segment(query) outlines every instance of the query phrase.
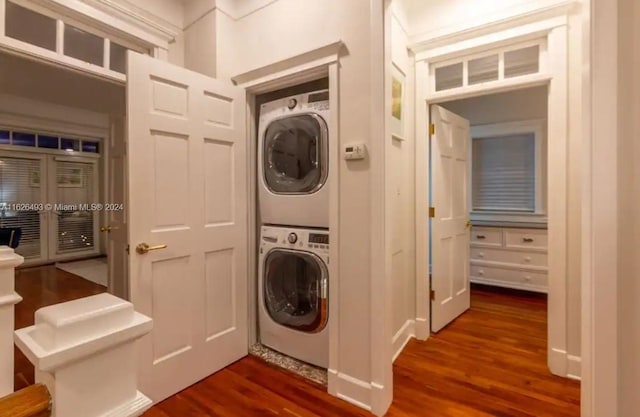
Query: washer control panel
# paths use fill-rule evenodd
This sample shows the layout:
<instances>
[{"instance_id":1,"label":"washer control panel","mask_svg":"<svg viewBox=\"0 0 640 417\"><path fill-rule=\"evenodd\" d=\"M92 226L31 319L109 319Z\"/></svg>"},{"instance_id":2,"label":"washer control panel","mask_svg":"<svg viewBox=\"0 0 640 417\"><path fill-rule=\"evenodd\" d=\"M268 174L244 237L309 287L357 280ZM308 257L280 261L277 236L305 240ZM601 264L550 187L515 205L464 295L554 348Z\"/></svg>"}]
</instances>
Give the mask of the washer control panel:
<instances>
[{"instance_id":1,"label":"washer control panel","mask_svg":"<svg viewBox=\"0 0 640 417\"><path fill-rule=\"evenodd\" d=\"M323 250L328 251L330 239L328 231L319 230L280 228L268 226L262 227L262 245L275 246L275 245L294 249L309 250Z\"/></svg>"}]
</instances>

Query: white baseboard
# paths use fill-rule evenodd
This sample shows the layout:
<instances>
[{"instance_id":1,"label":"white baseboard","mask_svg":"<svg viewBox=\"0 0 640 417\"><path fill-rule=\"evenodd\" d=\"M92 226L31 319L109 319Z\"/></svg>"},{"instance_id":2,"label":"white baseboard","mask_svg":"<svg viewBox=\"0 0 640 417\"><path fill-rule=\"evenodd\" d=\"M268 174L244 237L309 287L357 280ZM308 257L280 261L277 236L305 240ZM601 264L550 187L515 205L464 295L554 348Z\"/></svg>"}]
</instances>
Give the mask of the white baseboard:
<instances>
[{"instance_id":1,"label":"white baseboard","mask_svg":"<svg viewBox=\"0 0 640 417\"><path fill-rule=\"evenodd\" d=\"M428 320L424 318L415 318L415 337L419 340L423 341L427 340L430 334L430 326Z\"/></svg>"},{"instance_id":2,"label":"white baseboard","mask_svg":"<svg viewBox=\"0 0 640 417\"><path fill-rule=\"evenodd\" d=\"M394 336L392 340L393 347L392 348L394 353L393 358L393 363L395 361L411 338L415 336L415 320L407 320Z\"/></svg>"},{"instance_id":3,"label":"white baseboard","mask_svg":"<svg viewBox=\"0 0 640 417\"><path fill-rule=\"evenodd\" d=\"M562 349L551 348L548 352L549 356L548 361L549 369L554 375L577 380L581 380L581 358L577 356L571 355Z\"/></svg>"},{"instance_id":4,"label":"white baseboard","mask_svg":"<svg viewBox=\"0 0 640 417\"><path fill-rule=\"evenodd\" d=\"M581 379L581 370L582 366L581 361L581 357L576 356L567 354L567 376L568 378L580 381Z\"/></svg>"},{"instance_id":5,"label":"white baseboard","mask_svg":"<svg viewBox=\"0 0 640 417\"><path fill-rule=\"evenodd\" d=\"M368 411L372 410L371 402L372 394L372 384L358 379L331 369L328 369L328 385L335 388L335 392L332 388L330 393L343 400Z\"/></svg>"}]
</instances>

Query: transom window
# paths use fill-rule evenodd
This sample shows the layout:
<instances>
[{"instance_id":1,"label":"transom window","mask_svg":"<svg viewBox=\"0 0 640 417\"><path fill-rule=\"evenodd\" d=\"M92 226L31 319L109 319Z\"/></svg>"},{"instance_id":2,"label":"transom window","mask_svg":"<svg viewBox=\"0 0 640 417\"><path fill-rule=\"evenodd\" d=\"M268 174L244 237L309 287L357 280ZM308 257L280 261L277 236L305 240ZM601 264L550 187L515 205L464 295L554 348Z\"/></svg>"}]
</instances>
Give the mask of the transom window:
<instances>
[{"instance_id":1,"label":"transom window","mask_svg":"<svg viewBox=\"0 0 640 417\"><path fill-rule=\"evenodd\" d=\"M432 81L431 88L432 92L439 92L509 79L528 75L537 74L542 71L542 56L546 49L545 43L542 39L538 41L525 43L503 48L477 55L471 55L431 64L431 77Z\"/></svg>"},{"instance_id":2,"label":"transom window","mask_svg":"<svg viewBox=\"0 0 640 417\"><path fill-rule=\"evenodd\" d=\"M134 45L86 26L78 22L73 22L65 16L63 19L44 8L19 0L0 0L5 3L4 12L5 33L1 34L12 40L16 40L46 50L48 54L53 52L68 59L77 60L78 64L84 65L89 64L93 69L106 74L120 74L114 77L119 79L126 70L125 62L127 49L147 54L151 51L147 48Z\"/></svg>"},{"instance_id":3,"label":"transom window","mask_svg":"<svg viewBox=\"0 0 640 417\"><path fill-rule=\"evenodd\" d=\"M28 131L16 130L5 130L0 127L0 145L8 145L16 148L37 148L44 151L63 151L71 153L101 154L100 140L92 138L77 138L60 135L45 133L36 133Z\"/></svg>"}]
</instances>

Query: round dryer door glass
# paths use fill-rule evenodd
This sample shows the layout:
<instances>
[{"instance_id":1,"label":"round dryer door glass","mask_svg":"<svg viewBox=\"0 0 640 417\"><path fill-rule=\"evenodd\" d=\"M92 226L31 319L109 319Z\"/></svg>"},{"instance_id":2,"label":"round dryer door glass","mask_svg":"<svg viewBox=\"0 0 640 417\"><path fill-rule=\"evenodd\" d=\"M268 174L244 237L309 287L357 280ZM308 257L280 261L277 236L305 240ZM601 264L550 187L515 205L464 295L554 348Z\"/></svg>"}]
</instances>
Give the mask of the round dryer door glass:
<instances>
[{"instance_id":1,"label":"round dryer door glass","mask_svg":"<svg viewBox=\"0 0 640 417\"><path fill-rule=\"evenodd\" d=\"M317 256L298 251L274 250L267 255L265 262L264 289L263 295L265 307L270 317L277 323L296 330L313 333L318 332L325 328L328 318L326 267Z\"/></svg>"},{"instance_id":2,"label":"round dryer door glass","mask_svg":"<svg viewBox=\"0 0 640 417\"><path fill-rule=\"evenodd\" d=\"M266 184L271 191L278 194L297 193L311 193L320 189L326 180L327 174L326 152L327 142L327 128L323 119L313 114L303 114L294 116L285 117L274 121L269 124L264 135L264 176Z\"/></svg>"}]
</instances>

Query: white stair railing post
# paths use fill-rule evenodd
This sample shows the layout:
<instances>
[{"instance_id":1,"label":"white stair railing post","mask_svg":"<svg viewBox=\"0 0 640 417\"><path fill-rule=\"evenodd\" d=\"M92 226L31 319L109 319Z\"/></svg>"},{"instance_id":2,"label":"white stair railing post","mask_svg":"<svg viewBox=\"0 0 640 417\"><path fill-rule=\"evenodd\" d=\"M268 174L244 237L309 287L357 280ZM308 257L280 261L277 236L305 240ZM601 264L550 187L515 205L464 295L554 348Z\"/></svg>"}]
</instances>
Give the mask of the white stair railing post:
<instances>
[{"instance_id":1,"label":"white stair railing post","mask_svg":"<svg viewBox=\"0 0 640 417\"><path fill-rule=\"evenodd\" d=\"M15 331L15 343L36 367L36 382L45 383L52 397L52 417L134 417L140 415L152 405L151 400L137 390L137 369L138 351L135 341L151 331L152 319L134 311L132 304L110 294L105 293L39 309L35 314L35 325Z\"/></svg>"},{"instance_id":2,"label":"white stair railing post","mask_svg":"<svg viewBox=\"0 0 640 417\"><path fill-rule=\"evenodd\" d=\"M14 392L14 341L13 337L15 318L15 305L23 299L15 292L15 268L24 262L23 257L15 253L13 249L7 246L0 246L0 398Z\"/></svg>"}]
</instances>

